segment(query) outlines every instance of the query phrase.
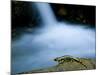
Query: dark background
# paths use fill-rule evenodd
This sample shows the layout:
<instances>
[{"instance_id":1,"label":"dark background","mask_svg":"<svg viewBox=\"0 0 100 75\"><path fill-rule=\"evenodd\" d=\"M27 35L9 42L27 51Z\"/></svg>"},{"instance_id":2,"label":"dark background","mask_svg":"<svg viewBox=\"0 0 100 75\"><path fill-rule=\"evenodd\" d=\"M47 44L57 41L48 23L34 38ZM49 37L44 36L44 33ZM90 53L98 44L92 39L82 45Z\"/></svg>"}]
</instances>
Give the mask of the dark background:
<instances>
[{"instance_id":1,"label":"dark background","mask_svg":"<svg viewBox=\"0 0 100 75\"><path fill-rule=\"evenodd\" d=\"M55 14L58 21L62 21L71 23L75 25L75 24L79 24L88 26L94 28L95 28L96 16L96 11L95 13L96 7L96 6L79 5L63 4L62 4L50 3L51 6ZM25 31L26 28L33 28L38 27L41 22L40 16L38 14L36 7L35 7L33 2L16 1L15 1L11 1L11 16L12 30L11 28L12 32L12 38L17 35L20 35L20 31L21 32ZM33 9L32 7L32 3L34 7Z\"/></svg>"}]
</instances>

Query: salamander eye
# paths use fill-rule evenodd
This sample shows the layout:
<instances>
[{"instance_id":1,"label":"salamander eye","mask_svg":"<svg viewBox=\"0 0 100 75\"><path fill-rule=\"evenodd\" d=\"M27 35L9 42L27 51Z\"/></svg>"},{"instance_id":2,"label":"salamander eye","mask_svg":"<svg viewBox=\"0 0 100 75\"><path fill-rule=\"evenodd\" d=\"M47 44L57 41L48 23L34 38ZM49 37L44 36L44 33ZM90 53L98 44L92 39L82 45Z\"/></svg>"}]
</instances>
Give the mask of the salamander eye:
<instances>
[{"instance_id":1,"label":"salamander eye","mask_svg":"<svg viewBox=\"0 0 100 75\"><path fill-rule=\"evenodd\" d=\"M54 61L57 61L57 59L54 59Z\"/></svg>"}]
</instances>

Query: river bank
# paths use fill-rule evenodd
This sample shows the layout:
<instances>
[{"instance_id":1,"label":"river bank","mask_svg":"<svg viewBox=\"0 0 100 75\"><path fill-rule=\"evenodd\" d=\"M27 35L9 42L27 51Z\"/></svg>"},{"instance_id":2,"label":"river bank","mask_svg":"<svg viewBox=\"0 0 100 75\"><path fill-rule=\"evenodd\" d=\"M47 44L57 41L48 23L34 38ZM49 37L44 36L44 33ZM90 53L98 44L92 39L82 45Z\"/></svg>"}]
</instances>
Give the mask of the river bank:
<instances>
[{"instance_id":1,"label":"river bank","mask_svg":"<svg viewBox=\"0 0 100 75\"><path fill-rule=\"evenodd\" d=\"M96 60L91 58L77 58L71 57L70 59L68 56L66 60L66 55L65 57L61 58L63 57L58 58L62 60L60 61L57 60L58 64L54 66L47 68L41 69L33 70L26 72L18 73L21 74L26 74L39 73L52 72L56 72L67 71L71 71L84 70L89 70L96 69ZM61 63L59 62L64 61Z\"/></svg>"}]
</instances>

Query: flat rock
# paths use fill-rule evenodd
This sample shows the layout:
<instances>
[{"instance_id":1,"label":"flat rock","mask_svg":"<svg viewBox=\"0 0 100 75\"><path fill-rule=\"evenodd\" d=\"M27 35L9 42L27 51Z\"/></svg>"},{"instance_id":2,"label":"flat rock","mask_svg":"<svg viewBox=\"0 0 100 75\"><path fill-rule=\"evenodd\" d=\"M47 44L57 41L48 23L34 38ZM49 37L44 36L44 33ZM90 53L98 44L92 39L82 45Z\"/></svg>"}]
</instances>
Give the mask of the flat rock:
<instances>
[{"instance_id":1,"label":"flat rock","mask_svg":"<svg viewBox=\"0 0 100 75\"><path fill-rule=\"evenodd\" d=\"M27 72L23 72L19 74L25 74L38 73L52 72L57 72L66 71L70 71L83 70L91 70L96 68L96 60L95 59L85 58L77 58L68 56L64 56L62 57L58 57L60 60L61 58L65 60L66 61L61 60L64 62L60 63L59 63L60 62L56 60L58 63L58 64L54 66L47 68L40 69L36 70L29 71ZM69 57L66 59L64 58ZM78 61L75 61L76 59ZM55 59L56 59L55 57L54 61ZM73 60L74 58L75 60ZM69 60L69 58L70 58L70 59Z\"/></svg>"}]
</instances>

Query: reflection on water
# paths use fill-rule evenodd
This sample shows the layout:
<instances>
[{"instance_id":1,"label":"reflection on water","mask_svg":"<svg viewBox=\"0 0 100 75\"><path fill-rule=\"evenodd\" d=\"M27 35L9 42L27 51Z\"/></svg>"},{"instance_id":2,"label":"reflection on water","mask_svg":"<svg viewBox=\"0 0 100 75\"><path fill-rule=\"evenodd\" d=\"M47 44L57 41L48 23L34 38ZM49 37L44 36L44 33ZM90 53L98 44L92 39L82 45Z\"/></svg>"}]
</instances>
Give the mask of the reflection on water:
<instances>
[{"instance_id":1,"label":"reflection on water","mask_svg":"<svg viewBox=\"0 0 100 75\"><path fill-rule=\"evenodd\" d=\"M85 29L84 27L80 26L76 26L66 25L63 23L58 23L56 27L56 25L52 27L46 27L38 29L37 29L36 33L26 34L23 35L22 38L16 41L12 42L12 72L19 72L26 71L34 69L46 67L55 65L57 63L52 60L56 57L66 55L70 55L78 57L95 57L95 30L93 29Z\"/></svg>"}]
</instances>

